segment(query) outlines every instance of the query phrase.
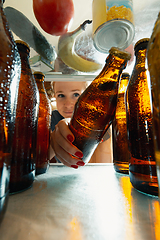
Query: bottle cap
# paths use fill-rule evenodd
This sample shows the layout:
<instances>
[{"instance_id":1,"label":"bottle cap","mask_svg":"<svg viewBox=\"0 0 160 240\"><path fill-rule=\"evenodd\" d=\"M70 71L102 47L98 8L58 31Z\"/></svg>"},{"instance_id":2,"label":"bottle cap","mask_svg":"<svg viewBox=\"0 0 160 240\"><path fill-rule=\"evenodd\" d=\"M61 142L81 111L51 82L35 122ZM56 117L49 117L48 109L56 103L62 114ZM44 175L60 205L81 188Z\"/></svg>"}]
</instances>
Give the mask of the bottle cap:
<instances>
[{"instance_id":1,"label":"bottle cap","mask_svg":"<svg viewBox=\"0 0 160 240\"><path fill-rule=\"evenodd\" d=\"M36 74L36 80L42 82L44 81L45 76L42 72L38 71L36 71L32 74L35 76Z\"/></svg>"},{"instance_id":2,"label":"bottle cap","mask_svg":"<svg viewBox=\"0 0 160 240\"><path fill-rule=\"evenodd\" d=\"M124 50L118 49L120 48L112 47L109 51L109 53L118 57L126 60L130 60L131 58L131 54L128 52Z\"/></svg>"},{"instance_id":3,"label":"bottle cap","mask_svg":"<svg viewBox=\"0 0 160 240\"><path fill-rule=\"evenodd\" d=\"M121 78L126 78L130 77L130 74L126 72L123 72Z\"/></svg>"},{"instance_id":4,"label":"bottle cap","mask_svg":"<svg viewBox=\"0 0 160 240\"><path fill-rule=\"evenodd\" d=\"M25 42L21 40L16 40L15 42L16 44L20 44L26 46L29 50L30 52L30 48L29 45Z\"/></svg>"},{"instance_id":5,"label":"bottle cap","mask_svg":"<svg viewBox=\"0 0 160 240\"><path fill-rule=\"evenodd\" d=\"M35 71L34 74L35 75L40 75L44 77L45 77L45 74L43 72L39 71Z\"/></svg>"},{"instance_id":6,"label":"bottle cap","mask_svg":"<svg viewBox=\"0 0 160 240\"><path fill-rule=\"evenodd\" d=\"M148 43L150 39L148 38L143 38L139 40L138 40L135 45L134 48L135 52L136 50L136 49L140 44L144 43L148 44Z\"/></svg>"}]
</instances>

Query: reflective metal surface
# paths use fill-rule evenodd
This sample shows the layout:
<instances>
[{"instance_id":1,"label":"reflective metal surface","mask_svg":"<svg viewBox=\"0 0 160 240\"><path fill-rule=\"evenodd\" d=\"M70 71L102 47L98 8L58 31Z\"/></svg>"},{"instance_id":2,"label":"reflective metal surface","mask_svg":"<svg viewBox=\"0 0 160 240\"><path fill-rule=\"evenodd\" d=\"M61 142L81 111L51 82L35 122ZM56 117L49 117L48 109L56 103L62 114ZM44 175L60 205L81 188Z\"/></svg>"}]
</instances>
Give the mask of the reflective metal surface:
<instances>
[{"instance_id":1,"label":"reflective metal surface","mask_svg":"<svg viewBox=\"0 0 160 240\"><path fill-rule=\"evenodd\" d=\"M0 240L26 240L30 239L39 240L110 240L156 240L160 239L160 207L158 199L141 193L132 188L128 175L119 174L115 172L112 164L89 164L84 167L82 167L77 170L68 168L62 165L50 166L48 173L37 176L32 188L18 194L10 196L8 207L6 214L0 228Z\"/></svg>"}]
</instances>

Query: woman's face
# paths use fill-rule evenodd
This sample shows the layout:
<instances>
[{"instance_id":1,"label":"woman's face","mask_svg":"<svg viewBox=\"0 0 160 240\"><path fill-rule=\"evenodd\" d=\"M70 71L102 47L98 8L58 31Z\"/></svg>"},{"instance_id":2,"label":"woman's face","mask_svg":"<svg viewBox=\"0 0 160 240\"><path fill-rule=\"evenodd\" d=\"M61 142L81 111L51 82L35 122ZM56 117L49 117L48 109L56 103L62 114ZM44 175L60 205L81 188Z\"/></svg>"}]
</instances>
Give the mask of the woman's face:
<instances>
[{"instance_id":1,"label":"woman's face","mask_svg":"<svg viewBox=\"0 0 160 240\"><path fill-rule=\"evenodd\" d=\"M81 94L85 89L85 82L55 82L54 85L54 91L56 100L57 108L57 109L61 115L65 118L71 118L74 108L74 106L77 100Z\"/></svg>"}]
</instances>

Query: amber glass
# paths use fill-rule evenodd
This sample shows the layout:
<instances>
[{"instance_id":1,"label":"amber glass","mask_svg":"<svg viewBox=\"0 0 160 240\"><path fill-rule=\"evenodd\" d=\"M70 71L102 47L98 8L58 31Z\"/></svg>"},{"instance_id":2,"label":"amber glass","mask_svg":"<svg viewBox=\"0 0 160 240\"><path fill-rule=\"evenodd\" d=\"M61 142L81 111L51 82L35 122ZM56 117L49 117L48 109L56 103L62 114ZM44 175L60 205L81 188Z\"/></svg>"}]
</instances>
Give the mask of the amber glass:
<instances>
[{"instance_id":1,"label":"amber glass","mask_svg":"<svg viewBox=\"0 0 160 240\"><path fill-rule=\"evenodd\" d=\"M15 123L16 109L17 103L18 89L20 77L21 70L21 66L20 57L15 43L6 18L3 8L3 2L4 1L0 0L0 42L1 46L0 55L0 140L1 138L0 145L0 224L3 218L7 207L9 192L10 165L12 148L12 143Z\"/></svg>"},{"instance_id":2,"label":"amber glass","mask_svg":"<svg viewBox=\"0 0 160 240\"><path fill-rule=\"evenodd\" d=\"M151 86L152 84L151 93L152 97L153 115L153 119L154 139L155 155L157 166L157 175L159 183L159 189L160 187L160 100L159 96L160 90L160 12L156 21L148 46L148 52L147 56L148 60L148 65L150 74ZM160 192L159 190L159 194L160 196Z\"/></svg>"},{"instance_id":3,"label":"amber glass","mask_svg":"<svg viewBox=\"0 0 160 240\"><path fill-rule=\"evenodd\" d=\"M39 95L37 86L29 64L29 54L30 50L28 45L22 41L16 41L16 42L21 59L21 76L19 86L18 99L16 115L15 130L13 142L12 158L11 165L10 188L10 193L18 192L26 189L31 186L34 180L35 176L35 169L36 151L37 129L38 119L39 99Z\"/></svg>"},{"instance_id":4,"label":"amber glass","mask_svg":"<svg viewBox=\"0 0 160 240\"><path fill-rule=\"evenodd\" d=\"M155 159L154 154L153 131L152 120L151 105L151 101L148 84L150 80L149 79L148 69L147 65L146 56L147 47L149 39L142 39L136 43L135 48L135 52L136 60L135 64L126 93L127 105L127 128L129 136L129 142L131 157L129 167L129 173L130 179L132 184L136 189L148 194L157 195L158 193L158 187L156 169Z\"/></svg>"},{"instance_id":5,"label":"amber glass","mask_svg":"<svg viewBox=\"0 0 160 240\"><path fill-rule=\"evenodd\" d=\"M41 72L35 72L34 75L38 88L40 97L39 110L38 124L37 139L37 143L36 162L36 174L41 174L46 172L49 166L49 156L50 136L50 132L51 112L51 106L50 101L48 97L45 89L44 84L45 75Z\"/></svg>"},{"instance_id":6,"label":"amber glass","mask_svg":"<svg viewBox=\"0 0 160 240\"><path fill-rule=\"evenodd\" d=\"M11 160L12 144L15 123L16 109L17 103L18 89L20 77L21 70L21 66L20 57L15 43L11 32L5 15L3 9L3 1L0 0L0 41L1 45L0 58L0 73L1 71L0 78L0 134L1 138L0 145L0 223L4 216L6 209L8 201L9 191L10 165Z\"/></svg>"},{"instance_id":7,"label":"amber glass","mask_svg":"<svg viewBox=\"0 0 160 240\"><path fill-rule=\"evenodd\" d=\"M105 133L112 122L114 117L117 100L118 87L119 79L123 69L126 67L127 61L130 57L130 54L122 51L116 48L111 48L110 53L106 60L106 63L100 74L99 74L82 94L79 98L75 106L73 115L70 122L70 128L73 133L75 137L75 141L72 143L75 145L83 152L83 160L85 163L89 162L91 156Z\"/></svg>"},{"instance_id":8,"label":"amber glass","mask_svg":"<svg viewBox=\"0 0 160 240\"><path fill-rule=\"evenodd\" d=\"M130 75L127 73L123 73L121 77L120 84L118 92L118 98L116 110L112 125L112 132L113 152L113 158L114 168L117 172L127 174L129 173L129 162L130 156L128 146L128 139L126 121L126 116L125 97L125 93L129 80Z\"/></svg>"}]
</instances>

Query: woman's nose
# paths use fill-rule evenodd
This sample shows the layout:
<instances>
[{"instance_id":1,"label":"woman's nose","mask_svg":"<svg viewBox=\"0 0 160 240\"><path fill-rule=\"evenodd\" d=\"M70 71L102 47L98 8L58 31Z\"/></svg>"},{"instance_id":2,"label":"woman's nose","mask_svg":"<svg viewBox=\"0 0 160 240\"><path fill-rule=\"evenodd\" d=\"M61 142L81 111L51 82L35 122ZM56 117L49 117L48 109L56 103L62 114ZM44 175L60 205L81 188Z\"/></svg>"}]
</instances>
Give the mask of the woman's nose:
<instances>
[{"instance_id":1,"label":"woman's nose","mask_svg":"<svg viewBox=\"0 0 160 240\"><path fill-rule=\"evenodd\" d=\"M69 99L66 99L65 103L63 104L67 107L69 107L74 105L75 104L73 100Z\"/></svg>"}]
</instances>

